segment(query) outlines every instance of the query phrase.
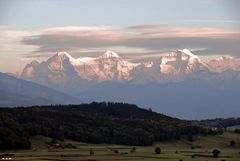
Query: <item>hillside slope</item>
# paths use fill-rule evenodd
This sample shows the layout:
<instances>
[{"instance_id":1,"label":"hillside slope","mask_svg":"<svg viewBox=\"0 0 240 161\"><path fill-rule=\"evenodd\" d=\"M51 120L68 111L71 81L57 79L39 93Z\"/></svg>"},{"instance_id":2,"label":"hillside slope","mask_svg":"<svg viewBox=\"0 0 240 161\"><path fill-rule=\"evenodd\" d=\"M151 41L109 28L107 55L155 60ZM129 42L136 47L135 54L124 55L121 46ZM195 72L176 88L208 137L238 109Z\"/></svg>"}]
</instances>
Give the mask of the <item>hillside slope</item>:
<instances>
[{"instance_id":1,"label":"hillside slope","mask_svg":"<svg viewBox=\"0 0 240 161\"><path fill-rule=\"evenodd\" d=\"M0 74L0 107L6 107L19 106L40 105L61 104L75 103L79 103L79 100L73 97L50 88L31 82L16 78L7 74L1 73Z\"/></svg>"},{"instance_id":2,"label":"hillside slope","mask_svg":"<svg viewBox=\"0 0 240 161\"><path fill-rule=\"evenodd\" d=\"M92 104L87 104L63 106L47 106L23 108L0 108L0 127L5 133L0 133L1 142L5 148L13 148L15 147L5 147L13 144L8 144L8 141L12 141L19 137L23 137L27 140L29 136L41 135L56 138L62 140L65 138L90 143L104 143L117 144L140 145L152 145L154 142L177 139L184 135L207 134L213 134L211 130L200 126L195 125L190 122L173 118L144 109L139 108L135 105L119 103L90 103ZM13 139L12 136L16 136Z\"/></svg>"}]
</instances>

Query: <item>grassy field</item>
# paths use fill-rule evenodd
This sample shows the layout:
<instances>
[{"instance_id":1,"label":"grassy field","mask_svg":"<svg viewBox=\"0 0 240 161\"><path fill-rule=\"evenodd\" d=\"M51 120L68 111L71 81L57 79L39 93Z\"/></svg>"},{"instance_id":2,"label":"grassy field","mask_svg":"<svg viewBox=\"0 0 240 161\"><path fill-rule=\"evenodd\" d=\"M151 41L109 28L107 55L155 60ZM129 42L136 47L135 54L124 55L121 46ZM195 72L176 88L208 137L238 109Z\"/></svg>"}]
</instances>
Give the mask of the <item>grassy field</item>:
<instances>
[{"instance_id":1,"label":"grassy field","mask_svg":"<svg viewBox=\"0 0 240 161\"><path fill-rule=\"evenodd\" d=\"M229 131L234 131L236 129L240 129L240 125L234 125L236 126L231 126L226 129Z\"/></svg>"},{"instance_id":2,"label":"grassy field","mask_svg":"<svg viewBox=\"0 0 240 161\"><path fill-rule=\"evenodd\" d=\"M34 161L77 161L122 161L126 160L137 161L155 161L160 160L165 161L179 161L180 159L183 161L223 161L221 160L230 161L240 161L240 135L229 132L227 132L222 135L214 136L200 136L195 138L193 142L190 142L184 139L176 141L168 142L162 142L150 147L136 147L136 152L131 152L132 146L115 145L99 144L89 144L67 140L66 139L65 143L70 143L78 148L74 149L48 149L46 142L50 141L48 137L36 136L31 138L32 146L31 150L8 151L0 153L13 153L16 155L12 158L15 160ZM221 151L221 152L218 158L213 158L211 153L215 148ZM161 154L155 154L154 150L157 145L161 148ZM236 140L236 147L230 147L229 145L230 140ZM90 149L94 150L94 155L90 157ZM118 150L118 153L113 152Z\"/></svg>"}]
</instances>

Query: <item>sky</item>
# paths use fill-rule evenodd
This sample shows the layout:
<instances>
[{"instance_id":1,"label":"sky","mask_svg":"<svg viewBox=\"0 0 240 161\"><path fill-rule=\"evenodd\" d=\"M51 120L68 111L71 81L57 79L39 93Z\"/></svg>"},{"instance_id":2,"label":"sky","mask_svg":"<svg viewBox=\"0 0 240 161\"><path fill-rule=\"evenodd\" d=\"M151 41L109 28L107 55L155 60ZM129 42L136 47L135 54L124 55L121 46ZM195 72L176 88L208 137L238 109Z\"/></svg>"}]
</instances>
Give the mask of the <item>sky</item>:
<instances>
[{"instance_id":1,"label":"sky","mask_svg":"<svg viewBox=\"0 0 240 161\"><path fill-rule=\"evenodd\" d=\"M216 57L222 55L229 55L235 57L240 57L240 0L0 0L0 72L12 72L21 71L23 67L33 59L40 60L45 60L52 55L59 51L66 51L75 57L88 56L97 56L108 50L112 50L127 59L134 61L138 59L149 57L157 57L163 53L179 49L188 48L196 54L205 57Z\"/></svg>"}]
</instances>

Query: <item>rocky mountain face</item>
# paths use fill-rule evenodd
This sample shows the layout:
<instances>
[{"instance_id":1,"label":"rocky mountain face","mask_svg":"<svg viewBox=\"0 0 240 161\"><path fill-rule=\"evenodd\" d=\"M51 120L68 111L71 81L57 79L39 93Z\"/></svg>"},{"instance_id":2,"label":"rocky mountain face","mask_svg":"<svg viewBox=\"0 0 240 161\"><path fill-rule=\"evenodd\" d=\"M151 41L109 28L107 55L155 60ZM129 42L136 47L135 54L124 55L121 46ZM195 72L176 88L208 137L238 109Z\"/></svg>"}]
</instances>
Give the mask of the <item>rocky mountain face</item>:
<instances>
[{"instance_id":1,"label":"rocky mountain face","mask_svg":"<svg viewBox=\"0 0 240 161\"><path fill-rule=\"evenodd\" d=\"M208 64L211 70L215 72L220 72L218 73L223 72L228 70L239 71L240 71L240 59L235 59L232 57L221 56L221 57L217 58L219 59L214 59L209 61Z\"/></svg>"},{"instance_id":2,"label":"rocky mountain face","mask_svg":"<svg viewBox=\"0 0 240 161\"><path fill-rule=\"evenodd\" d=\"M183 50L179 50L170 53L165 56L162 56L151 62L135 63L130 62L124 59L114 52L110 51L105 52L103 55L95 58L87 57L79 58L75 59L66 52L59 52L50 58L45 62L40 63L34 60L25 67L21 75L21 78L39 83L45 85L66 85L73 84L80 81L83 82L91 82L94 84L105 81L124 82L128 82L136 84L161 83L177 82L193 78L196 79L234 79L239 78L240 64L240 59L236 59L224 57L204 62L197 56L192 53L189 50L185 49Z\"/></svg>"}]
</instances>

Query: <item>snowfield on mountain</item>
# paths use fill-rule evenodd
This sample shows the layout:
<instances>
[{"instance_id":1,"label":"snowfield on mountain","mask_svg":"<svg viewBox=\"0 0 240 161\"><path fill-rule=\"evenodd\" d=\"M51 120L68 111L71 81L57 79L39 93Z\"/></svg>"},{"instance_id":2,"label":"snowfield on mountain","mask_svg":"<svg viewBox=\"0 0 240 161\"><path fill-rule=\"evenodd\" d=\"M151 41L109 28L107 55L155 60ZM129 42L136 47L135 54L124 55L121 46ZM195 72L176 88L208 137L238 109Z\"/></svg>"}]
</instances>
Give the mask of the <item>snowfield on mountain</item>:
<instances>
[{"instance_id":1,"label":"snowfield on mountain","mask_svg":"<svg viewBox=\"0 0 240 161\"><path fill-rule=\"evenodd\" d=\"M44 85L53 84L67 84L77 80L88 81L93 81L96 83L107 81L127 82L144 84L153 83L161 83L176 82L186 80L190 78L201 79L207 79L207 76L210 76L209 79L217 79L226 77L226 71L230 71L227 79L234 79L239 78L240 64L240 59L229 58L223 57L205 62L188 50L186 49L171 52L164 56L160 56L151 62L137 63L133 63L126 60L113 51L107 51L101 56L95 58L91 57L86 57L74 58L66 52L59 52L50 58L45 62L40 63L35 60L26 66L21 74L21 78L39 83Z\"/></svg>"}]
</instances>

